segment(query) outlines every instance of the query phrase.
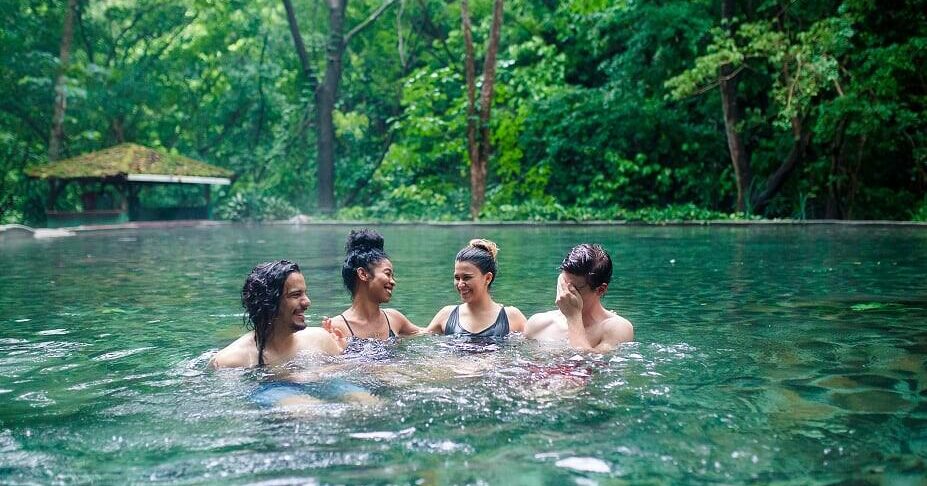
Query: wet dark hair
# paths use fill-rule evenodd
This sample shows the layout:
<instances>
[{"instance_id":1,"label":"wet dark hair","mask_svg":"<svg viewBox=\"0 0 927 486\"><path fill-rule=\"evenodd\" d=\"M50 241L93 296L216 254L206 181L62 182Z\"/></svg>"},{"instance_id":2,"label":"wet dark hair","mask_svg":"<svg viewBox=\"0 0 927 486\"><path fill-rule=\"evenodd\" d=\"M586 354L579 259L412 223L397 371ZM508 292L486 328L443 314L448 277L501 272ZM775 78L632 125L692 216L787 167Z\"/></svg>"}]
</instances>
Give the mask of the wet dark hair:
<instances>
[{"instance_id":1,"label":"wet dark hair","mask_svg":"<svg viewBox=\"0 0 927 486\"><path fill-rule=\"evenodd\" d=\"M455 261L472 263L484 274L492 272L493 277L489 284L490 288L497 275L497 267L496 256L498 252L498 247L494 242L483 239L472 239L467 246L460 250L456 256Z\"/></svg>"},{"instance_id":2,"label":"wet dark hair","mask_svg":"<svg viewBox=\"0 0 927 486\"><path fill-rule=\"evenodd\" d=\"M270 262L262 263L254 267L246 279L241 294L242 304L246 311L243 318L246 328L254 331L255 339L258 350L258 366L264 366L263 352L272 331L272 322L279 312L279 306L284 290L285 282L290 274L302 272L296 263L284 260Z\"/></svg>"},{"instance_id":3,"label":"wet dark hair","mask_svg":"<svg viewBox=\"0 0 927 486\"><path fill-rule=\"evenodd\" d=\"M357 286L357 268L363 268L369 272L374 265L383 260L389 258L384 249L384 239L378 232L368 229L352 230L348 236L345 248L346 256L342 266L342 277L345 286L353 296L356 292Z\"/></svg>"},{"instance_id":4,"label":"wet dark hair","mask_svg":"<svg viewBox=\"0 0 927 486\"><path fill-rule=\"evenodd\" d=\"M599 244L581 244L572 248L559 267L560 270L574 275L583 276L586 282L593 290L604 284L609 283L612 275L612 262L607 252Z\"/></svg>"}]
</instances>

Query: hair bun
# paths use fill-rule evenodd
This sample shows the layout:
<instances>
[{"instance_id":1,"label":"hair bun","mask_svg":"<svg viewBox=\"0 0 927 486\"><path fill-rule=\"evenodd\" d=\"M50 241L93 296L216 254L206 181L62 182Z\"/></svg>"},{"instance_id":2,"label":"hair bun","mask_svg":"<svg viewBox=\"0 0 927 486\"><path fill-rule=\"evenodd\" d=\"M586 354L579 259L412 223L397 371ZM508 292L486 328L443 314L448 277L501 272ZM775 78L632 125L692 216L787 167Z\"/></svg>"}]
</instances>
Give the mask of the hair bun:
<instances>
[{"instance_id":1,"label":"hair bun","mask_svg":"<svg viewBox=\"0 0 927 486\"><path fill-rule=\"evenodd\" d=\"M493 242L489 240L483 239L473 239L469 242L469 246L483 250L490 254L493 260L495 260L499 250L497 245Z\"/></svg>"},{"instance_id":2,"label":"hair bun","mask_svg":"<svg viewBox=\"0 0 927 486\"><path fill-rule=\"evenodd\" d=\"M361 252L373 250L384 250L384 239L378 232L368 229L353 230L349 233L345 249L347 253L356 252Z\"/></svg>"}]
</instances>

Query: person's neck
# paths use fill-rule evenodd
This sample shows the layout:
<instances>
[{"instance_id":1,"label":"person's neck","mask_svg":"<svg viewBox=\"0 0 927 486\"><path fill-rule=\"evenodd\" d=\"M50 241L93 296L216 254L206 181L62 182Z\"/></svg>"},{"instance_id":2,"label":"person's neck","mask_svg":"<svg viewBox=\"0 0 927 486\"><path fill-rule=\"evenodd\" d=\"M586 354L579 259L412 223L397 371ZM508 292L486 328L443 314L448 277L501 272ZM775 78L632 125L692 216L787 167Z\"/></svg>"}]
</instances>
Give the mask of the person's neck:
<instances>
[{"instance_id":1,"label":"person's neck","mask_svg":"<svg viewBox=\"0 0 927 486\"><path fill-rule=\"evenodd\" d=\"M374 321L378 318L381 311L380 304L371 300L366 298L358 297L353 300L350 310L351 314L356 317L356 320L365 322L370 322Z\"/></svg>"},{"instance_id":2,"label":"person's neck","mask_svg":"<svg viewBox=\"0 0 927 486\"><path fill-rule=\"evenodd\" d=\"M471 312L475 313L490 310L495 304L495 303L487 292L481 299L472 300L466 304Z\"/></svg>"},{"instance_id":3,"label":"person's neck","mask_svg":"<svg viewBox=\"0 0 927 486\"><path fill-rule=\"evenodd\" d=\"M594 326L601 321L605 313L605 310L600 301L597 301L583 309L582 316L583 323L586 328Z\"/></svg>"},{"instance_id":4,"label":"person's neck","mask_svg":"<svg viewBox=\"0 0 927 486\"><path fill-rule=\"evenodd\" d=\"M280 325L275 325L265 345L265 350L270 350L276 353L280 353L284 352L291 347L294 341L295 332L286 326Z\"/></svg>"}]
</instances>

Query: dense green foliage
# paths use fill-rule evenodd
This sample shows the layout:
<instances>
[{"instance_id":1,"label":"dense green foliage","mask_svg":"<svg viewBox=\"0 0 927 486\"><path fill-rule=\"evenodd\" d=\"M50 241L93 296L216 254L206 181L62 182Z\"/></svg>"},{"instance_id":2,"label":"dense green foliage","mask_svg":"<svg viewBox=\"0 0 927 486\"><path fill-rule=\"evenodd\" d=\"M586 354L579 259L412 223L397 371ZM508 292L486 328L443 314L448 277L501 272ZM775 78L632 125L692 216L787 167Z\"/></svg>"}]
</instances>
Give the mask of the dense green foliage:
<instances>
[{"instance_id":1,"label":"dense green foliage","mask_svg":"<svg viewBox=\"0 0 927 486\"><path fill-rule=\"evenodd\" d=\"M491 129L494 152L490 162L483 219L565 220L616 219L644 220L729 218L734 211L735 187L718 86L719 68L727 66L737 74L741 122L737 128L749 150L754 192L762 191L793 145L797 127L810 140L799 162L759 217L927 219L927 88L922 67L927 59L927 1L752 2L739 8L731 25L721 23L720 1L508 0L505 10ZM313 97L303 81L282 1L80 0L67 78L66 157L128 141L162 149L236 171L236 183L218 193L218 214L233 219L276 218L314 212L316 180ZM459 4L434 0L400 0L349 42L336 110L336 218L466 219L469 194L463 52ZM46 163L65 1L0 1L0 222L42 223L46 186L23 175L26 166ZM329 15L323 1L295 0L294 4L311 61L323 72ZM486 47L492 3L478 0L470 6L477 52ZM382 1L352 0L347 6L347 29L362 23ZM74 187L58 203L79 208L81 200Z\"/></svg>"}]
</instances>

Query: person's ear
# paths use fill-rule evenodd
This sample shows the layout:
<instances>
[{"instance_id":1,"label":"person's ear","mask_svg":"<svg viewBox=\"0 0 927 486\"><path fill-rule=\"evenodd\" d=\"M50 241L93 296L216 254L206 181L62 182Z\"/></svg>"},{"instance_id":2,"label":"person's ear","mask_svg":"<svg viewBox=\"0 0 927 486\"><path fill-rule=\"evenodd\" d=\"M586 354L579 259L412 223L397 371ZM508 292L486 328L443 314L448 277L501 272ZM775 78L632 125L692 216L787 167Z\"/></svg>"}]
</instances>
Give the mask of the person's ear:
<instances>
[{"instance_id":1,"label":"person's ear","mask_svg":"<svg viewBox=\"0 0 927 486\"><path fill-rule=\"evenodd\" d=\"M360 267L356 269L356 271L357 277L361 280L365 282L369 280L370 278L369 273L364 268Z\"/></svg>"},{"instance_id":2,"label":"person's ear","mask_svg":"<svg viewBox=\"0 0 927 486\"><path fill-rule=\"evenodd\" d=\"M608 283L603 283L596 288L595 291L598 296L603 296L607 289L608 285Z\"/></svg>"},{"instance_id":3,"label":"person's ear","mask_svg":"<svg viewBox=\"0 0 927 486\"><path fill-rule=\"evenodd\" d=\"M487 287L488 287L490 283L494 280L494 274L491 272L487 272L484 276Z\"/></svg>"}]
</instances>

